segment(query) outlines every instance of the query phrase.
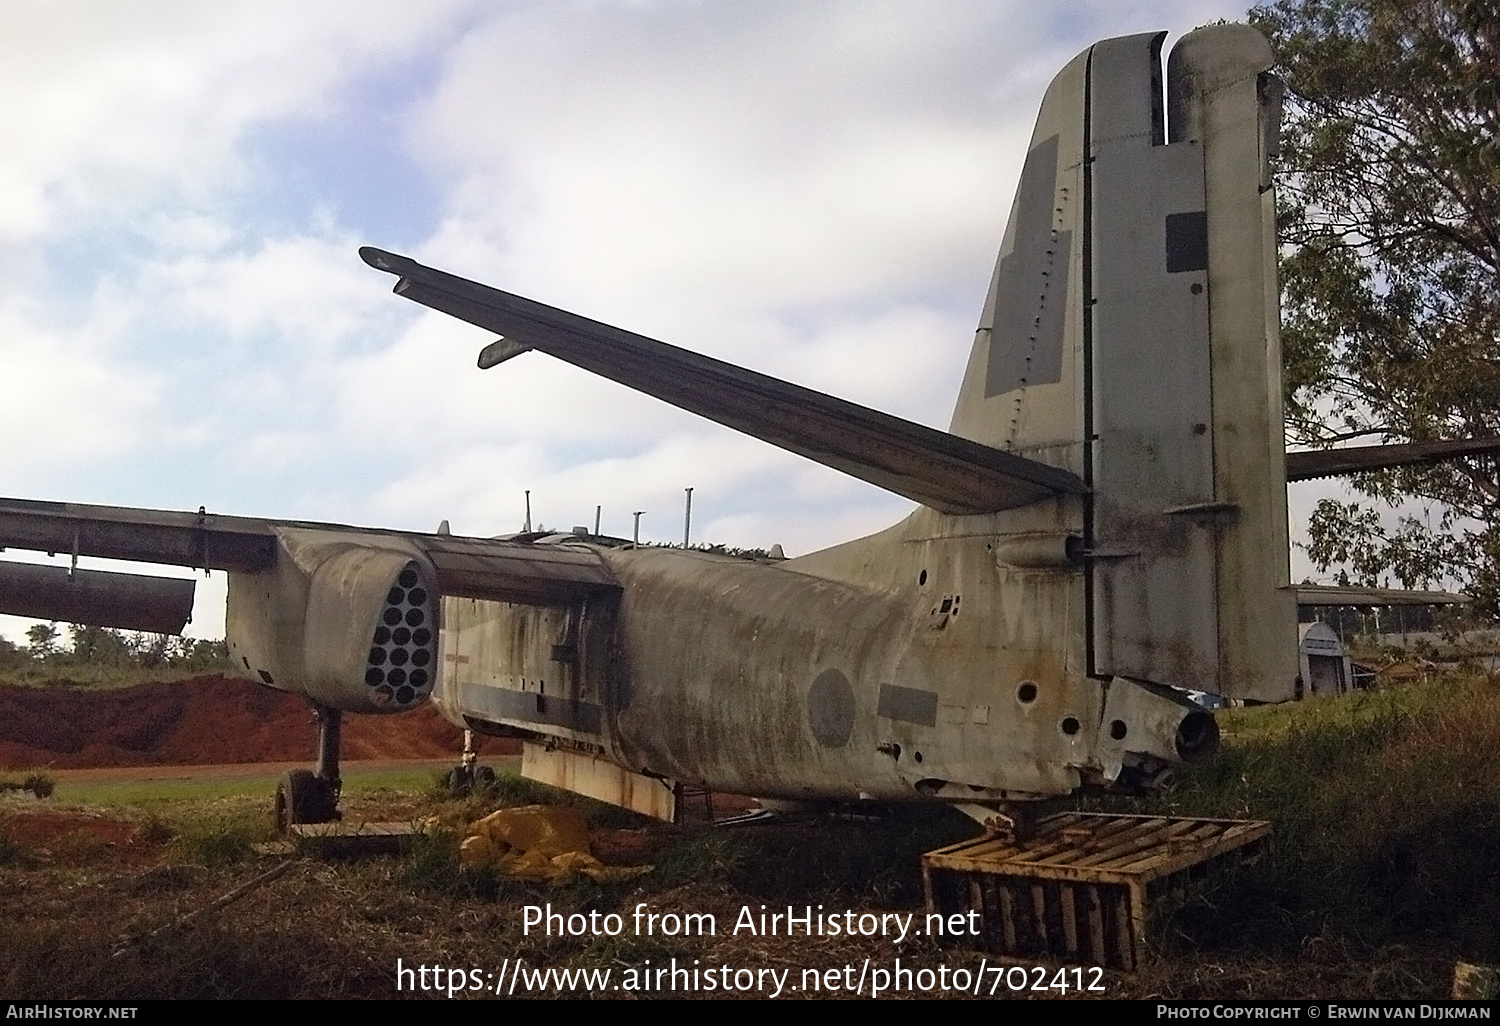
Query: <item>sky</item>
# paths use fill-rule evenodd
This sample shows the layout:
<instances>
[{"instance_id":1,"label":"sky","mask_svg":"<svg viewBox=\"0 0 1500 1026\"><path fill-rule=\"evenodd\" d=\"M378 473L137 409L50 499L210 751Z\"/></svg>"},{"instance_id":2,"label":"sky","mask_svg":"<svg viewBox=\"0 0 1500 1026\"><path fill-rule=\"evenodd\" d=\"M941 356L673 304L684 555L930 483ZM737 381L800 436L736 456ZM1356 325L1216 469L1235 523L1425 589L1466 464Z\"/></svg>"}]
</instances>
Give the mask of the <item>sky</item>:
<instances>
[{"instance_id":1,"label":"sky","mask_svg":"<svg viewBox=\"0 0 1500 1026\"><path fill-rule=\"evenodd\" d=\"M0 495L432 530L445 518L457 534L487 535L519 530L529 489L534 521L555 528L592 524L599 505L603 532L626 536L639 509L643 540L680 541L685 487L693 487L693 540L805 552L890 525L912 508L905 500L535 353L480 373L474 356L493 336L390 295L393 279L361 263L356 248L371 244L566 309L945 429L1041 95L1056 70L1097 39L1165 28L1175 36L1245 9L1224 0L852 2L564 2L45 3L16 0L0 7L0 265ZM223 636L223 579L201 584L191 635ZM27 623L0 617L0 633L20 641Z\"/></svg>"}]
</instances>

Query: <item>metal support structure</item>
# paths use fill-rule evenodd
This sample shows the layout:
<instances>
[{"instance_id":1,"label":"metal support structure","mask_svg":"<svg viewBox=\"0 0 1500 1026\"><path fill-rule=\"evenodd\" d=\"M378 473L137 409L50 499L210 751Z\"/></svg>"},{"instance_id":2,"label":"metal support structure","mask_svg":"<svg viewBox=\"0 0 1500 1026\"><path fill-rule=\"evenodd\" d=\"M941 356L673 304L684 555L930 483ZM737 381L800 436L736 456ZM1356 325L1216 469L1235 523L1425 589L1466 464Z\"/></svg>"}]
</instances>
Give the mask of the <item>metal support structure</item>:
<instances>
[{"instance_id":1,"label":"metal support structure","mask_svg":"<svg viewBox=\"0 0 1500 1026\"><path fill-rule=\"evenodd\" d=\"M685 490L686 495L685 506L684 535L683 548L686 549L690 547L690 535L692 504L692 498L693 488L688 486Z\"/></svg>"},{"instance_id":2,"label":"metal support structure","mask_svg":"<svg viewBox=\"0 0 1500 1026\"><path fill-rule=\"evenodd\" d=\"M319 729L317 762L314 774L329 787L332 799L336 803L341 790L341 781L339 771L339 758L342 714L340 710L317 705L315 711Z\"/></svg>"},{"instance_id":3,"label":"metal support structure","mask_svg":"<svg viewBox=\"0 0 1500 1026\"><path fill-rule=\"evenodd\" d=\"M464 744L462 756L462 765L472 781L478 758L476 733L471 729L465 728L464 733Z\"/></svg>"},{"instance_id":4,"label":"metal support structure","mask_svg":"<svg viewBox=\"0 0 1500 1026\"><path fill-rule=\"evenodd\" d=\"M645 511L633 511L634 522L632 548L639 548L639 533L640 519Z\"/></svg>"}]
</instances>

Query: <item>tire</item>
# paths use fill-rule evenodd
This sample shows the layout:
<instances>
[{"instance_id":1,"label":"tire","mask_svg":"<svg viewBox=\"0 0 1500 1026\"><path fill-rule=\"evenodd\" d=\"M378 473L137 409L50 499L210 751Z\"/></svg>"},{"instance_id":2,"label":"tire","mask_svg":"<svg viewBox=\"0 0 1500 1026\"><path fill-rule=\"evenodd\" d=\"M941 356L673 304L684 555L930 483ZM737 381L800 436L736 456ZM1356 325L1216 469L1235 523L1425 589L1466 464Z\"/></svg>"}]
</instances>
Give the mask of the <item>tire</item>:
<instances>
[{"instance_id":1,"label":"tire","mask_svg":"<svg viewBox=\"0 0 1500 1026\"><path fill-rule=\"evenodd\" d=\"M460 798L467 797L472 789L472 784L468 770L462 766L456 766L449 771L446 777L446 783L448 792L451 797Z\"/></svg>"},{"instance_id":2,"label":"tire","mask_svg":"<svg viewBox=\"0 0 1500 1026\"><path fill-rule=\"evenodd\" d=\"M294 824L330 822L338 817L331 788L310 770L293 770L284 774L278 783L275 800L275 821L278 834L285 836Z\"/></svg>"},{"instance_id":3,"label":"tire","mask_svg":"<svg viewBox=\"0 0 1500 1026\"><path fill-rule=\"evenodd\" d=\"M486 765L477 767L475 774L475 787L487 787L495 782L496 778L495 770L489 766Z\"/></svg>"}]
</instances>

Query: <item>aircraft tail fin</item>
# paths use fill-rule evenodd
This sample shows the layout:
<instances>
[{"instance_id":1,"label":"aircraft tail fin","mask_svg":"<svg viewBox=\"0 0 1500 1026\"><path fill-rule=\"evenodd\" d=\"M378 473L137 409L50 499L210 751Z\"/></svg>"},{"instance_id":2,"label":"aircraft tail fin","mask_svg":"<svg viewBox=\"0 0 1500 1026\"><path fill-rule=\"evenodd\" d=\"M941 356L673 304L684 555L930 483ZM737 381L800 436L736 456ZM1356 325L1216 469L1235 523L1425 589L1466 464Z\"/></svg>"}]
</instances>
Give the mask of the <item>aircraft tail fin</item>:
<instances>
[{"instance_id":1,"label":"aircraft tail fin","mask_svg":"<svg viewBox=\"0 0 1500 1026\"><path fill-rule=\"evenodd\" d=\"M1289 695L1295 670L1295 618L1288 578L1274 218L1269 165L1278 130L1280 85L1269 73L1272 53L1263 37L1246 26L1214 26L1181 38L1163 67L1163 32L1105 40L1081 54L1057 75L1044 98L952 422L953 433L1076 473L1091 488L1075 525L1085 560L1089 672L1198 688L1212 682L1222 693L1261 698Z\"/></svg>"}]
</instances>

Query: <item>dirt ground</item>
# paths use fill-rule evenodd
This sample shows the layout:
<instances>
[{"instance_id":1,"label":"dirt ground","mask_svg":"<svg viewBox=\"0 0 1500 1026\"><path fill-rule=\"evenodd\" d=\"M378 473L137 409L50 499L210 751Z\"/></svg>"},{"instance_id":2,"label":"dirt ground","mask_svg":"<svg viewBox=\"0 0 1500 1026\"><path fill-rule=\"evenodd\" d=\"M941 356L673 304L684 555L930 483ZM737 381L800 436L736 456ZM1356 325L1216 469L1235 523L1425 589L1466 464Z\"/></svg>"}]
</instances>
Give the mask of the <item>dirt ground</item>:
<instances>
[{"instance_id":1,"label":"dirt ground","mask_svg":"<svg viewBox=\"0 0 1500 1026\"><path fill-rule=\"evenodd\" d=\"M309 705L299 697L236 678L213 674L172 683L154 683L114 689L75 687L0 687L0 768L9 770L282 762L309 764L315 754L316 728ZM434 706L427 705L411 712L388 716L345 716L341 752L347 760L452 759L462 748L462 731L441 718ZM497 755L514 750L504 742L485 738L480 751Z\"/></svg>"},{"instance_id":2,"label":"dirt ground","mask_svg":"<svg viewBox=\"0 0 1500 1026\"><path fill-rule=\"evenodd\" d=\"M593 997L869 997L883 979L886 998L1281 998L1342 997L1443 998L1453 970L1450 959L1407 950L1359 951L1337 943L1310 947L1295 959L1232 951L1168 951L1134 973L1000 958L979 951L943 947L922 936L757 936L738 927L768 910L813 910L885 920L890 914L922 917L915 853L883 826L806 821L756 826L735 833L595 825L592 847L608 863L657 867L640 881L555 887L471 878L455 871L453 842L429 843L404 856L226 858L209 834L193 839L189 826L68 810L1 810L11 852L0 867L0 991L13 999ZM613 913L625 929L619 937L526 928L538 909L577 923ZM707 915L719 926L711 935L641 931L633 917L642 910L682 922ZM872 870L855 891L829 884L850 857ZM736 989L708 990L709 972L732 973ZM658 974L680 968L681 988ZM829 830L847 833L844 845L830 845Z\"/></svg>"}]
</instances>

